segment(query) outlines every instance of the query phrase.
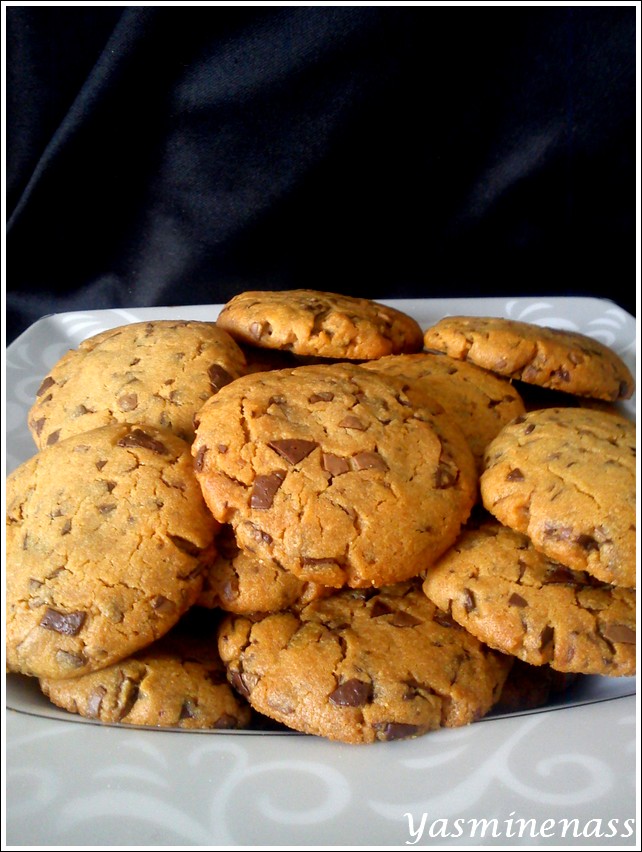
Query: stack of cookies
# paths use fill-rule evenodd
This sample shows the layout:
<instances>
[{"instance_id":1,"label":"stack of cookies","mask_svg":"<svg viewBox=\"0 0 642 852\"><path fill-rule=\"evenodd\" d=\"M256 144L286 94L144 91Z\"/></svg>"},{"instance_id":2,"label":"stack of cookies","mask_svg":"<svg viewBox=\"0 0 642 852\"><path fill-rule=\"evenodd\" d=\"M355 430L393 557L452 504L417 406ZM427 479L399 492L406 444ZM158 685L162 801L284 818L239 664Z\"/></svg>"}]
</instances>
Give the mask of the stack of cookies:
<instances>
[{"instance_id":1,"label":"stack of cookies","mask_svg":"<svg viewBox=\"0 0 642 852\"><path fill-rule=\"evenodd\" d=\"M10 476L7 483L7 662L9 670L36 677L50 700L72 712L109 722L200 728L261 727L267 718L295 730L353 743L412 737L442 726L467 725L499 705L530 706L580 672L624 676L635 672L635 426L607 406L633 393L633 377L615 353L590 338L497 319L448 318L425 333L411 316L369 300L301 290L241 293L223 308L216 323L158 321L124 326L93 337L61 359L42 383L28 420L39 452ZM565 403L533 408L522 387L550 387Z\"/></svg>"}]
</instances>

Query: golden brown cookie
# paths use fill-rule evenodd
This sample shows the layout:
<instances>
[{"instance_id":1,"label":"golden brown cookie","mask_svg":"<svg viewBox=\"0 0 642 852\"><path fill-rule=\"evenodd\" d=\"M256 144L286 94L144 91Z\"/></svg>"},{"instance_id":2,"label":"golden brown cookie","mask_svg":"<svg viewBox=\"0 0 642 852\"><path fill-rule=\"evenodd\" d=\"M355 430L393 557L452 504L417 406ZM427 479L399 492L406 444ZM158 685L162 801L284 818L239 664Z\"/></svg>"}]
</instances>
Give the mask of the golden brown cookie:
<instances>
[{"instance_id":1,"label":"golden brown cookie","mask_svg":"<svg viewBox=\"0 0 642 852\"><path fill-rule=\"evenodd\" d=\"M636 660L635 633L636 591L600 583L584 572L574 572L536 551L526 537L491 520L479 527L465 530L456 543L427 573L423 588L426 595L481 641L496 649L533 665L548 664L557 671L618 676L635 674Z\"/></svg>"},{"instance_id":2,"label":"golden brown cookie","mask_svg":"<svg viewBox=\"0 0 642 852\"><path fill-rule=\"evenodd\" d=\"M228 684L225 670L217 650L215 622L213 628L204 633L201 627L197 633L181 622L166 635L134 655L99 671L64 680L40 679L40 687L53 703L73 713L106 723L189 729L232 729L247 728L251 720L251 708Z\"/></svg>"},{"instance_id":3,"label":"golden brown cookie","mask_svg":"<svg viewBox=\"0 0 642 852\"><path fill-rule=\"evenodd\" d=\"M302 580L273 561L266 562L259 560L253 552L239 550L232 526L224 525L216 540L217 556L205 572L203 588L197 600L198 605L211 609L219 608L225 611L240 614L278 611L290 608L299 608L318 597L328 594L331 590L315 583Z\"/></svg>"},{"instance_id":4,"label":"golden brown cookie","mask_svg":"<svg viewBox=\"0 0 642 852\"><path fill-rule=\"evenodd\" d=\"M368 299L306 289L285 291L248 291L235 296L224 306L216 323L240 342L265 348L286 350L298 355L355 360L376 358L389 354L420 351L423 344L423 333L417 322L405 313Z\"/></svg>"},{"instance_id":5,"label":"golden brown cookie","mask_svg":"<svg viewBox=\"0 0 642 852\"><path fill-rule=\"evenodd\" d=\"M518 392L514 389L509 381L474 365L434 353L419 353L410 355L393 355L365 363L362 367L394 376L411 384L415 383L427 393L436 399L460 426L470 445L480 473L483 465L483 456L486 446L510 420L526 411Z\"/></svg>"},{"instance_id":6,"label":"golden brown cookie","mask_svg":"<svg viewBox=\"0 0 642 852\"><path fill-rule=\"evenodd\" d=\"M502 523L529 536L537 549L574 570L585 570L604 582L627 587L636 587L636 428L634 423L617 415L589 409L551 408L527 413L506 426L486 449L486 468L480 480L483 505Z\"/></svg>"},{"instance_id":7,"label":"golden brown cookie","mask_svg":"<svg viewBox=\"0 0 642 852\"><path fill-rule=\"evenodd\" d=\"M36 400L29 413L28 424L36 445L41 449L69 436L113 423L148 424L168 429L189 442L194 436L193 417L206 400L223 386L245 372L245 358L235 341L213 322L159 320L131 324L102 332L82 342L78 348L65 354L51 370L40 386Z\"/></svg>"},{"instance_id":8,"label":"golden brown cookie","mask_svg":"<svg viewBox=\"0 0 642 852\"><path fill-rule=\"evenodd\" d=\"M448 316L424 332L425 348L437 350L459 360L468 361L503 376L532 384L564 391L574 394L612 401L630 398L634 389L634 378L623 360L610 348L588 336L575 332L544 327L524 322L495 317Z\"/></svg>"},{"instance_id":9,"label":"golden brown cookie","mask_svg":"<svg viewBox=\"0 0 642 852\"><path fill-rule=\"evenodd\" d=\"M346 590L309 604L298 613L286 612L259 617L228 616L221 625L218 645L231 682L256 710L294 729L349 743L365 743L418 736L436 728L465 725L486 715L498 697L511 663L507 658L489 650L430 603L417 584L405 583L375 591Z\"/></svg>"},{"instance_id":10,"label":"golden brown cookie","mask_svg":"<svg viewBox=\"0 0 642 852\"><path fill-rule=\"evenodd\" d=\"M477 477L472 453L460 429L426 396L423 409L411 404L398 381L349 364L302 367L244 377L223 389L200 410L196 441L192 447L196 470L206 501L217 520L233 525L239 546L265 561L273 560L302 579L333 587L382 585L418 575L454 541L476 498Z\"/></svg>"},{"instance_id":11,"label":"golden brown cookie","mask_svg":"<svg viewBox=\"0 0 642 852\"><path fill-rule=\"evenodd\" d=\"M66 678L102 668L137 651L167 632L194 602L203 584L202 554L211 544L218 526L205 506L193 471L189 445L166 430L121 424L97 429L59 442L34 456L10 475L6 484L6 648L8 669L37 677Z\"/></svg>"}]
</instances>

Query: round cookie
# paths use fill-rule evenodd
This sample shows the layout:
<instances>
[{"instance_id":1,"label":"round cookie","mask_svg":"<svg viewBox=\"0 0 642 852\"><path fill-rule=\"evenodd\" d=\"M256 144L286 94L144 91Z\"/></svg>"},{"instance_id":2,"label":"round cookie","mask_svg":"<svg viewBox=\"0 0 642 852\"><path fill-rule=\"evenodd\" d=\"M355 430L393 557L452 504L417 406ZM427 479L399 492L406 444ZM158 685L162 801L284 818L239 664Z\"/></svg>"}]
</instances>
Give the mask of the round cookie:
<instances>
[{"instance_id":1,"label":"round cookie","mask_svg":"<svg viewBox=\"0 0 642 852\"><path fill-rule=\"evenodd\" d=\"M631 398L634 388L634 379L629 369L620 357L607 346L583 334L497 317L479 317L451 316L443 319L424 332L424 348L437 350L459 360L468 361L506 377L532 384L610 401Z\"/></svg>"},{"instance_id":2,"label":"round cookie","mask_svg":"<svg viewBox=\"0 0 642 852\"><path fill-rule=\"evenodd\" d=\"M532 665L548 664L557 671L616 676L634 675L636 664L636 591L599 583L584 572L575 572L549 559L533 547L527 537L493 521L464 531L456 543L427 573L423 586L426 595L481 641L506 654L511 654Z\"/></svg>"},{"instance_id":3,"label":"round cookie","mask_svg":"<svg viewBox=\"0 0 642 852\"><path fill-rule=\"evenodd\" d=\"M208 506L219 521L233 525L240 549L253 551L261 561L273 560L302 579L333 587L383 585L418 575L454 541L476 498L477 478L474 459L462 432L428 396L423 408L411 404L399 381L347 364L309 366L243 377L213 396L200 412L196 439L192 447L197 474Z\"/></svg>"},{"instance_id":4,"label":"round cookie","mask_svg":"<svg viewBox=\"0 0 642 852\"><path fill-rule=\"evenodd\" d=\"M113 423L148 424L168 429L189 442L194 438L193 417L206 400L223 386L245 372L245 357L235 341L213 322L157 320L130 324L104 331L82 342L78 348L65 354L52 369L42 383L28 417L28 425L37 447L41 449L69 436Z\"/></svg>"},{"instance_id":5,"label":"round cookie","mask_svg":"<svg viewBox=\"0 0 642 852\"><path fill-rule=\"evenodd\" d=\"M299 608L317 597L327 594L331 591L326 587L300 579L274 561L266 562L259 560L253 552L239 550L232 527L226 524L219 534L216 541L217 556L205 572L203 587L196 604L209 609L219 608L225 611L240 614L281 611L290 608Z\"/></svg>"},{"instance_id":6,"label":"round cookie","mask_svg":"<svg viewBox=\"0 0 642 852\"><path fill-rule=\"evenodd\" d=\"M194 632L180 623L169 633L136 654L99 671L64 680L40 679L40 687L53 703L73 713L106 723L189 729L234 729L247 728L251 720L251 708L228 684L224 667L217 650L216 629Z\"/></svg>"},{"instance_id":7,"label":"round cookie","mask_svg":"<svg viewBox=\"0 0 642 852\"><path fill-rule=\"evenodd\" d=\"M208 511L194 475L189 445L166 430L120 424L101 428L66 439L35 455L12 473L6 482L6 650L8 670L38 677L65 678L97 670L129 655L165 634L194 602L202 586L205 559L218 526Z\"/></svg>"},{"instance_id":8,"label":"round cookie","mask_svg":"<svg viewBox=\"0 0 642 852\"><path fill-rule=\"evenodd\" d=\"M227 616L220 628L219 649L230 680L256 710L296 730L349 743L365 743L418 736L436 728L466 725L488 713L499 694L512 661L490 650L437 609L414 583L404 583L376 591L346 590L308 604L299 613L285 612L260 617Z\"/></svg>"},{"instance_id":9,"label":"round cookie","mask_svg":"<svg viewBox=\"0 0 642 852\"><path fill-rule=\"evenodd\" d=\"M315 356L338 359L363 360L396 353L421 351L423 343L423 332L415 320L403 312L367 299L305 289L284 291L246 291L232 298L223 308L216 323L240 342L270 349L283 349L298 355Z\"/></svg>"},{"instance_id":10,"label":"round cookie","mask_svg":"<svg viewBox=\"0 0 642 852\"><path fill-rule=\"evenodd\" d=\"M363 364L364 368L390 375L411 383L416 383L427 393L435 398L460 426L471 447L480 473L483 466L483 456L486 446L508 422L525 411L525 407L519 395L509 381L472 364L455 360L446 356L430 353L420 353L409 355L393 355Z\"/></svg>"},{"instance_id":11,"label":"round cookie","mask_svg":"<svg viewBox=\"0 0 642 852\"><path fill-rule=\"evenodd\" d=\"M485 470L480 479L483 506L504 524L529 536L536 548L555 560L575 570L585 570L603 582L626 587L636 587L636 426L631 421L613 414L591 409L550 408L527 413L506 426L487 448Z\"/></svg>"}]
</instances>

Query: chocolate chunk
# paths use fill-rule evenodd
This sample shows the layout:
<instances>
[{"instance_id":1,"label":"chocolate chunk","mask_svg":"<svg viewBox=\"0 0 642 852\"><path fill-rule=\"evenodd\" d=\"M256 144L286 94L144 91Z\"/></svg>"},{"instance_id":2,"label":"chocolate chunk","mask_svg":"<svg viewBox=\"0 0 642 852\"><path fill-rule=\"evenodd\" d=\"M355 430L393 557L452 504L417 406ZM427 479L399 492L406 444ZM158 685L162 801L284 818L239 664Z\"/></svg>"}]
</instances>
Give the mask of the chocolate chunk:
<instances>
[{"instance_id":1,"label":"chocolate chunk","mask_svg":"<svg viewBox=\"0 0 642 852\"><path fill-rule=\"evenodd\" d=\"M527 607L529 602L517 593L513 593L508 600L508 604L512 606L521 607Z\"/></svg>"},{"instance_id":2,"label":"chocolate chunk","mask_svg":"<svg viewBox=\"0 0 642 852\"><path fill-rule=\"evenodd\" d=\"M592 536L585 534L581 534L576 538L577 543L581 548L587 552L595 551L599 551L599 545L597 541Z\"/></svg>"},{"instance_id":3,"label":"chocolate chunk","mask_svg":"<svg viewBox=\"0 0 642 852\"><path fill-rule=\"evenodd\" d=\"M314 394L308 398L308 403L313 404L323 401L330 401L334 398L334 394L331 392L321 392Z\"/></svg>"},{"instance_id":4,"label":"chocolate chunk","mask_svg":"<svg viewBox=\"0 0 642 852\"><path fill-rule=\"evenodd\" d=\"M268 443L268 446L291 464L295 465L305 458L319 445L318 442L301 439L291 438L293 439L286 439L276 440Z\"/></svg>"},{"instance_id":5,"label":"chocolate chunk","mask_svg":"<svg viewBox=\"0 0 642 852\"><path fill-rule=\"evenodd\" d=\"M99 685L91 693L87 701L86 710L86 714L88 718L97 718L99 717L103 699L107 693L106 687Z\"/></svg>"},{"instance_id":6,"label":"chocolate chunk","mask_svg":"<svg viewBox=\"0 0 642 852\"><path fill-rule=\"evenodd\" d=\"M458 469L453 469L440 461L435 472L435 487L438 489L447 489L456 485L459 473Z\"/></svg>"},{"instance_id":7,"label":"chocolate chunk","mask_svg":"<svg viewBox=\"0 0 642 852\"><path fill-rule=\"evenodd\" d=\"M250 499L250 504L251 508L263 510L269 509L272 505L274 497L284 480L286 475L286 471L277 470L267 475L260 475L256 477Z\"/></svg>"},{"instance_id":8,"label":"chocolate chunk","mask_svg":"<svg viewBox=\"0 0 642 852\"><path fill-rule=\"evenodd\" d=\"M448 628L458 628L459 626L457 622L455 622L451 615L441 610L437 609L433 616L433 621L443 627Z\"/></svg>"},{"instance_id":9,"label":"chocolate chunk","mask_svg":"<svg viewBox=\"0 0 642 852\"><path fill-rule=\"evenodd\" d=\"M214 394L223 387L233 381L233 378L231 374L218 364L212 364L208 369L208 376L210 381L210 385Z\"/></svg>"},{"instance_id":10,"label":"chocolate chunk","mask_svg":"<svg viewBox=\"0 0 642 852\"><path fill-rule=\"evenodd\" d=\"M198 556L201 552L201 548L191 541L180 536L168 534L168 537L178 550L192 556Z\"/></svg>"},{"instance_id":11,"label":"chocolate chunk","mask_svg":"<svg viewBox=\"0 0 642 852\"><path fill-rule=\"evenodd\" d=\"M97 505L97 509L99 513L105 515L110 513L117 508L117 504L111 503L112 504L107 504Z\"/></svg>"},{"instance_id":12,"label":"chocolate chunk","mask_svg":"<svg viewBox=\"0 0 642 852\"><path fill-rule=\"evenodd\" d=\"M151 601L151 605L154 610L161 613L170 612L175 609L175 604L164 596L162 595L156 595Z\"/></svg>"},{"instance_id":13,"label":"chocolate chunk","mask_svg":"<svg viewBox=\"0 0 642 852\"><path fill-rule=\"evenodd\" d=\"M49 376L44 379L36 393L36 396L40 396L49 388L55 384L55 380Z\"/></svg>"},{"instance_id":14,"label":"chocolate chunk","mask_svg":"<svg viewBox=\"0 0 642 852\"><path fill-rule=\"evenodd\" d=\"M196 713L196 707L194 701L190 698L186 698L183 702L180 710L179 717L180 720L195 718L197 714Z\"/></svg>"},{"instance_id":15,"label":"chocolate chunk","mask_svg":"<svg viewBox=\"0 0 642 852\"><path fill-rule=\"evenodd\" d=\"M62 667L66 669L76 669L86 665L87 661L86 657L81 653L74 653L59 649L55 655L56 662Z\"/></svg>"},{"instance_id":16,"label":"chocolate chunk","mask_svg":"<svg viewBox=\"0 0 642 852\"><path fill-rule=\"evenodd\" d=\"M37 436L40 436L46 422L46 417L43 417L30 423Z\"/></svg>"},{"instance_id":17,"label":"chocolate chunk","mask_svg":"<svg viewBox=\"0 0 642 852\"><path fill-rule=\"evenodd\" d=\"M353 415L347 415L342 421L338 423L338 426L341 427L354 429L360 431L365 431L367 427L360 419Z\"/></svg>"},{"instance_id":18,"label":"chocolate chunk","mask_svg":"<svg viewBox=\"0 0 642 852\"><path fill-rule=\"evenodd\" d=\"M619 387L619 391L618 396L622 399L628 399L631 395L631 391L629 385L626 381L621 381Z\"/></svg>"},{"instance_id":19,"label":"chocolate chunk","mask_svg":"<svg viewBox=\"0 0 642 852\"><path fill-rule=\"evenodd\" d=\"M376 452L364 451L359 453L358 453L352 457L354 466L358 470L374 469L384 471L388 470L388 466L384 459Z\"/></svg>"},{"instance_id":20,"label":"chocolate chunk","mask_svg":"<svg viewBox=\"0 0 642 852\"><path fill-rule=\"evenodd\" d=\"M514 468L507 474L506 479L508 481L524 481L524 476L522 472L519 468Z\"/></svg>"},{"instance_id":21,"label":"chocolate chunk","mask_svg":"<svg viewBox=\"0 0 642 852\"><path fill-rule=\"evenodd\" d=\"M85 621L87 613L82 611L76 611L67 613L63 613L53 609L47 608L40 622L40 626L53 631L69 636L74 636L78 634Z\"/></svg>"},{"instance_id":22,"label":"chocolate chunk","mask_svg":"<svg viewBox=\"0 0 642 852\"><path fill-rule=\"evenodd\" d=\"M542 631L540 635L540 650L542 650L553 641L554 637L554 628L548 624Z\"/></svg>"},{"instance_id":23,"label":"chocolate chunk","mask_svg":"<svg viewBox=\"0 0 642 852\"><path fill-rule=\"evenodd\" d=\"M464 610L468 613L476 608L476 602L475 597L473 593L470 589L466 588L463 591L462 599L462 603Z\"/></svg>"},{"instance_id":24,"label":"chocolate chunk","mask_svg":"<svg viewBox=\"0 0 642 852\"><path fill-rule=\"evenodd\" d=\"M205 456L208 451L208 447L206 445L202 445L198 450L194 459L194 463L193 463L195 471L200 472L204 469L204 464Z\"/></svg>"},{"instance_id":25,"label":"chocolate chunk","mask_svg":"<svg viewBox=\"0 0 642 852\"><path fill-rule=\"evenodd\" d=\"M339 685L329 696L329 701L333 704L339 706L347 706L356 707L365 705L371 700L372 694L372 684L352 678Z\"/></svg>"},{"instance_id":26,"label":"chocolate chunk","mask_svg":"<svg viewBox=\"0 0 642 852\"><path fill-rule=\"evenodd\" d=\"M230 671L229 678L232 685L238 692L246 698L250 697L251 693L259 679L258 676L253 676L237 671Z\"/></svg>"},{"instance_id":27,"label":"chocolate chunk","mask_svg":"<svg viewBox=\"0 0 642 852\"><path fill-rule=\"evenodd\" d=\"M422 620L417 618L410 613L402 610L397 610L390 620L390 623L395 626L400 628L413 627L422 624Z\"/></svg>"},{"instance_id":28,"label":"chocolate chunk","mask_svg":"<svg viewBox=\"0 0 642 852\"><path fill-rule=\"evenodd\" d=\"M347 459L331 453L323 453L322 458L322 467L333 476L337 476L347 472L351 469Z\"/></svg>"},{"instance_id":29,"label":"chocolate chunk","mask_svg":"<svg viewBox=\"0 0 642 852\"><path fill-rule=\"evenodd\" d=\"M129 393L119 398L117 402L119 407L123 411L130 411L135 410L138 406L138 398L136 393Z\"/></svg>"},{"instance_id":30,"label":"chocolate chunk","mask_svg":"<svg viewBox=\"0 0 642 852\"><path fill-rule=\"evenodd\" d=\"M96 468L100 471L101 470L102 470L107 463L107 460L100 460L95 463Z\"/></svg>"},{"instance_id":31,"label":"chocolate chunk","mask_svg":"<svg viewBox=\"0 0 642 852\"><path fill-rule=\"evenodd\" d=\"M138 699L140 690L138 682L126 677L120 686L119 700L120 704L118 719L119 721L129 714L129 713Z\"/></svg>"},{"instance_id":32,"label":"chocolate chunk","mask_svg":"<svg viewBox=\"0 0 642 852\"><path fill-rule=\"evenodd\" d=\"M167 455L168 451L165 445L161 442L139 428L133 430L127 435L120 439L116 444L121 447L138 447L147 449L159 455Z\"/></svg>"},{"instance_id":33,"label":"chocolate chunk","mask_svg":"<svg viewBox=\"0 0 642 852\"><path fill-rule=\"evenodd\" d=\"M371 608L370 613L370 617L375 618L380 616L389 614L394 611L391 607L379 598L376 598Z\"/></svg>"},{"instance_id":34,"label":"chocolate chunk","mask_svg":"<svg viewBox=\"0 0 642 852\"><path fill-rule=\"evenodd\" d=\"M383 723L376 723L373 727L376 732L381 735L381 740L390 741L399 739L403 739L415 736L420 733L420 729L417 725L389 722Z\"/></svg>"},{"instance_id":35,"label":"chocolate chunk","mask_svg":"<svg viewBox=\"0 0 642 852\"><path fill-rule=\"evenodd\" d=\"M601 633L604 638L612 642L626 644L636 644L636 634L635 630L626 625L611 623L613 624L608 624L601 628Z\"/></svg>"},{"instance_id":36,"label":"chocolate chunk","mask_svg":"<svg viewBox=\"0 0 642 852\"><path fill-rule=\"evenodd\" d=\"M48 437L46 443L48 447L58 442L60 434L60 430L57 430L51 433L50 433Z\"/></svg>"}]
</instances>

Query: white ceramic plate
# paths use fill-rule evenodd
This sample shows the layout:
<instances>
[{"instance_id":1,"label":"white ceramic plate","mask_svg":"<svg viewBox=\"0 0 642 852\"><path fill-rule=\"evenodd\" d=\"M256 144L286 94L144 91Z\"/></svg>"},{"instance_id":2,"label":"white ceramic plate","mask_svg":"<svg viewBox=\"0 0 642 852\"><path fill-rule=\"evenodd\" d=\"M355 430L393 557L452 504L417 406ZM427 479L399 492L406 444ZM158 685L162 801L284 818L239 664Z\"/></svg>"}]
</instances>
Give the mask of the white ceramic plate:
<instances>
[{"instance_id":1,"label":"white ceramic plate","mask_svg":"<svg viewBox=\"0 0 642 852\"><path fill-rule=\"evenodd\" d=\"M415 740L352 747L302 735L249 732L183 732L100 725L57 710L41 696L34 680L10 675L6 685L6 843L13 846L277 846L487 846L634 846L637 842L635 779L636 739L635 678L585 678L558 703L534 712L486 719L467 728L437 731ZM8 347L6 365L7 473L36 452L25 419L42 378L63 353L97 332L129 322L152 319L216 319L220 305L66 313L47 317L36 323ZM446 314L496 315L583 332L614 348L635 373L636 325L634 318L606 299L553 298L389 300L385 302L412 314L424 328ZM635 398L621 406L626 413L635 417Z\"/></svg>"}]
</instances>

